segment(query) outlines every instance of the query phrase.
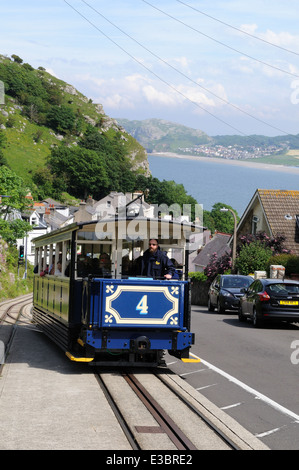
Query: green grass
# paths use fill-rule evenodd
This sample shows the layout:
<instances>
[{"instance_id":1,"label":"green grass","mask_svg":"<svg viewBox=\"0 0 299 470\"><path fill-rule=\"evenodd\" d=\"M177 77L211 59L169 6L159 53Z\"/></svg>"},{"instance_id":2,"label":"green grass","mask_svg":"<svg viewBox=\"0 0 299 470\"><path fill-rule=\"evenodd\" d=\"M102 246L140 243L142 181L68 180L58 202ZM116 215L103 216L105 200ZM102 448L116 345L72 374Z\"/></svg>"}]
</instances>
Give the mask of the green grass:
<instances>
[{"instance_id":1,"label":"green grass","mask_svg":"<svg viewBox=\"0 0 299 470\"><path fill-rule=\"evenodd\" d=\"M31 173L44 166L46 158L50 153L51 145L60 143L55 136L50 133L50 129L30 122L31 121L22 115L18 109L11 115L13 118L13 127L7 127L5 133L7 140L3 153L8 162L10 168L23 178L25 183L31 184ZM35 141L38 133L41 133L39 141ZM12 110L11 106L5 109Z\"/></svg>"},{"instance_id":2,"label":"green grass","mask_svg":"<svg viewBox=\"0 0 299 470\"><path fill-rule=\"evenodd\" d=\"M18 296L31 293L33 289L33 268L29 263L27 269L27 280L23 279L25 269L24 265L20 266L18 271L18 254L15 247L9 247L0 239L0 301L17 297Z\"/></svg>"},{"instance_id":3,"label":"green grass","mask_svg":"<svg viewBox=\"0 0 299 470\"><path fill-rule=\"evenodd\" d=\"M250 162L261 163L278 165L293 166L299 166L299 149L297 150L293 150L288 152L284 154L274 155L252 159L248 159L245 161ZM297 159L296 157L297 154Z\"/></svg>"}]
</instances>

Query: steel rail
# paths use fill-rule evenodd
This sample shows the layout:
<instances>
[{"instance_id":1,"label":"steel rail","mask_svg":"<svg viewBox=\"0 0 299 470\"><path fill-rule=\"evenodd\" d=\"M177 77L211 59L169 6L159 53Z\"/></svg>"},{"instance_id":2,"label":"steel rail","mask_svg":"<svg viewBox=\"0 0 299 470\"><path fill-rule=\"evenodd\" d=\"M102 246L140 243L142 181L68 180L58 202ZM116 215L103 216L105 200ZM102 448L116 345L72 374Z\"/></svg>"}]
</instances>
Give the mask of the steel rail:
<instances>
[{"instance_id":1,"label":"steel rail","mask_svg":"<svg viewBox=\"0 0 299 470\"><path fill-rule=\"evenodd\" d=\"M4 345L4 353L3 362L0 362L0 376L1 376L5 363L5 359L7 356L11 347L16 330L16 327L18 323L20 318L22 315L25 308L32 303L32 293L28 299L28 295L24 296L16 301L14 301L18 299L13 299L9 301L4 303L6 306L7 302L9 305L4 310L0 318L0 329L5 322L12 328L7 339ZM11 315L11 311L17 306L19 306L19 311L15 312L15 316ZM14 322L8 322L5 320L8 316Z\"/></svg>"},{"instance_id":2,"label":"steel rail","mask_svg":"<svg viewBox=\"0 0 299 470\"><path fill-rule=\"evenodd\" d=\"M200 417L203 421L208 426L233 450L240 450L240 447L222 431L206 416L195 407L183 396L173 387L167 382L163 378L160 373L153 372L156 377L174 394L190 408L196 415Z\"/></svg>"},{"instance_id":3,"label":"steel rail","mask_svg":"<svg viewBox=\"0 0 299 470\"><path fill-rule=\"evenodd\" d=\"M166 433L172 442L174 443L178 450L198 450L194 445L189 439L180 429L172 419L163 409L147 390L144 387L133 374L125 374L124 378L126 381L135 392L142 402L151 413L165 433Z\"/></svg>"},{"instance_id":4,"label":"steel rail","mask_svg":"<svg viewBox=\"0 0 299 470\"><path fill-rule=\"evenodd\" d=\"M25 303L30 299L31 301L32 297L32 294L28 294L23 296L16 299L11 299L0 303L0 308L4 306L4 309L0 317L0 325L4 323L5 322L5 318L10 315L11 310L17 305L21 304L25 302Z\"/></svg>"},{"instance_id":5,"label":"steel rail","mask_svg":"<svg viewBox=\"0 0 299 470\"><path fill-rule=\"evenodd\" d=\"M127 439L133 450L141 450L141 449L138 443L126 422L126 421L121 412L115 401L110 393L108 388L102 379L99 371L95 372L95 377L99 384L109 404L117 419L117 420L121 427Z\"/></svg>"}]
</instances>

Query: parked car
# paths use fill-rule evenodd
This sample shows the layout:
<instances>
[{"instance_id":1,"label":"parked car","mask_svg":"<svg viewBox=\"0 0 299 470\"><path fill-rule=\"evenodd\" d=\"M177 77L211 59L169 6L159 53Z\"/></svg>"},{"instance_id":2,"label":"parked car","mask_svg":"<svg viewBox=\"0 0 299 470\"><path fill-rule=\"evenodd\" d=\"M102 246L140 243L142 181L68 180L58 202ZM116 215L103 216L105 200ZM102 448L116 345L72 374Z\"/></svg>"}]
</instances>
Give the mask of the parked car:
<instances>
[{"instance_id":1,"label":"parked car","mask_svg":"<svg viewBox=\"0 0 299 470\"><path fill-rule=\"evenodd\" d=\"M239 299L245 293L240 290L248 287L253 282L253 278L249 276L237 275L221 275L217 275L211 285L209 289L208 296L208 310L213 311L216 307L219 313L223 313L227 310L239 310Z\"/></svg>"},{"instance_id":2,"label":"parked car","mask_svg":"<svg viewBox=\"0 0 299 470\"><path fill-rule=\"evenodd\" d=\"M240 322L246 321L248 318L252 319L254 327L261 327L265 321L274 320L292 322L299 322L299 282L295 281L274 279L257 279L246 289L244 289L244 295L240 298L239 317Z\"/></svg>"}]
</instances>

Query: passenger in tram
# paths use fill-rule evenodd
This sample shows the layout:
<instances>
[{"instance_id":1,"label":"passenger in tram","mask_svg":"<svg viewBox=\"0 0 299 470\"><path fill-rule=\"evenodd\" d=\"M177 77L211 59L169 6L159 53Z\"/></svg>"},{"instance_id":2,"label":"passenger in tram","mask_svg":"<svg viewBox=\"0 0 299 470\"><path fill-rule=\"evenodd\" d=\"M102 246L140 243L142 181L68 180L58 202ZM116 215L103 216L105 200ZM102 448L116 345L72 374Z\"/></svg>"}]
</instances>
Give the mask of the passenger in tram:
<instances>
[{"instance_id":1,"label":"passenger in tram","mask_svg":"<svg viewBox=\"0 0 299 470\"><path fill-rule=\"evenodd\" d=\"M49 268L49 273L50 275L54 275L55 271L55 257L54 255L52 262L52 263Z\"/></svg>"},{"instance_id":2,"label":"passenger in tram","mask_svg":"<svg viewBox=\"0 0 299 470\"><path fill-rule=\"evenodd\" d=\"M99 263L101 275L104 277L111 277L111 263L109 255L106 253L102 253L99 258Z\"/></svg>"},{"instance_id":3,"label":"passenger in tram","mask_svg":"<svg viewBox=\"0 0 299 470\"><path fill-rule=\"evenodd\" d=\"M101 273L99 261L99 258L95 257L90 260L90 274L95 275L93 276L100 275Z\"/></svg>"},{"instance_id":4,"label":"passenger in tram","mask_svg":"<svg viewBox=\"0 0 299 470\"><path fill-rule=\"evenodd\" d=\"M86 256L83 258L78 259L77 266L77 275L80 277L86 277L90 274L89 261L89 257Z\"/></svg>"},{"instance_id":5,"label":"passenger in tram","mask_svg":"<svg viewBox=\"0 0 299 470\"><path fill-rule=\"evenodd\" d=\"M57 263L57 266L54 272L54 275L57 276L62 276L62 264L60 259Z\"/></svg>"},{"instance_id":6,"label":"passenger in tram","mask_svg":"<svg viewBox=\"0 0 299 470\"><path fill-rule=\"evenodd\" d=\"M175 271L173 275L172 279L181 279L182 277L182 268L179 264L175 258L171 258L171 261L175 269Z\"/></svg>"},{"instance_id":7,"label":"passenger in tram","mask_svg":"<svg viewBox=\"0 0 299 470\"><path fill-rule=\"evenodd\" d=\"M49 273L49 267L47 264L47 266L44 270L40 272L40 276L42 277Z\"/></svg>"},{"instance_id":8,"label":"passenger in tram","mask_svg":"<svg viewBox=\"0 0 299 470\"><path fill-rule=\"evenodd\" d=\"M66 264L65 273L64 273L66 277L69 277L70 275L70 260L67 260Z\"/></svg>"},{"instance_id":9,"label":"passenger in tram","mask_svg":"<svg viewBox=\"0 0 299 470\"><path fill-rule=\"evenodd\" d=\"M150 277L156 279L171 279L175 274L175 269L171 261L168 257L167 254L160 249L157 239L153 238L149 240L149 247L144 253L141 260L141 270L140 274L143 276Z\"/></svg>"},{"instance_id":10,"label":"passenger in tram","mask_svg":"<svg viewBox=\"0 0 299 470\"><path fill-rule=\"evenodd\" d=\"M126 277L130 275L131 274L130 270L131 266L131 263L128 255L126 255L122 257L122 263L121 268L122 266L122 276Z\"/></svg>"}]
</instances>

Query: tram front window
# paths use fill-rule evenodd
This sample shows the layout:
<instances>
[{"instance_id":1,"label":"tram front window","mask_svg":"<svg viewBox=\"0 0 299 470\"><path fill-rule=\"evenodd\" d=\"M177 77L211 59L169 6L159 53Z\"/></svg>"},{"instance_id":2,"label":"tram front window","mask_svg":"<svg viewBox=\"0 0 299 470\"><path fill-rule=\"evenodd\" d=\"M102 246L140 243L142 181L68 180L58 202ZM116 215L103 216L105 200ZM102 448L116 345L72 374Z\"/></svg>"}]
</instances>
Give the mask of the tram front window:
<instances>
[{"instance_id":1,"label":"tram front window","mask_svg":"<svg viewBox=\"0 0 299 470\"><path fill-rule=\"evenodd\" d=\"M121 276L124 278L135 276L139 274L138 265L138 258L140 258L143 248L143 242L140 240L124 240L122 244L122 248L121 271Z\"/></svg>"},{"instance_id":2,"label":"tram front window","mask_svg":"<svg viewBox=\"0 0 299 470\"><path fill-rule=\"evenodd\" d=\"M88 277L90 274L94 277L111 277L111 248L109 245L91 244L83 244L77 247L77 277Z\"/></svg>"}]
</instances>

